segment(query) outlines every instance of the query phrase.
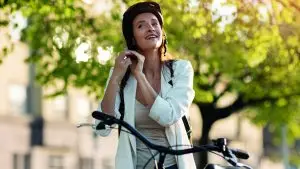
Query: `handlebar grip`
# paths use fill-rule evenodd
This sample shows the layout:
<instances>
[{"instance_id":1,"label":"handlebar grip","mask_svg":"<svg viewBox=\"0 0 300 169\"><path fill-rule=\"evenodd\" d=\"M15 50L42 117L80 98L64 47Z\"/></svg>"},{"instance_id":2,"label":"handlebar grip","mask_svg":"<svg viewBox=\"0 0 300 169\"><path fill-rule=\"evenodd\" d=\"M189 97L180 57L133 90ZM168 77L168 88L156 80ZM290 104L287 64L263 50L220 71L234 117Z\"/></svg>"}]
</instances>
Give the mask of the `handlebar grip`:
<instances>
[{"instance_id":1,"label":"handlebar grip","mask_svg":"<svg viewBox=\"0 0 300 169\"><path fill-rule=\"evenodd\" d=\"M98 120L106 121L109 120L113 119L114 117L102 112L98 111L93 111L92 116L94 118Z\"/></svg>"},{"instance_id":2,"label":"handlebar grip","mask_svg":"<svg viewBox=\"0 0 300 169\"><path fill-rule=\"evenodd\" d=\"M96 131L97 130L105 129L106 128L105 125L111 125L115 123L115 117L109 115L105 113L99 111L95 111L92 113L92 117L98 120L102 120L101 121L96 127Z\"/></svg>"},{"instance_id":3,"label":"handlebar grip","mask_svg":"<svg viewBox=\"0 0 300 169\"><path fill-rule=\"evenodd\" d=\"M229 149L231 150L233 154L235 154L236 157L240 159L248 159L249 158L249 154L246 152L242 150L238 149Z\"/></svg>"}]
</instances>

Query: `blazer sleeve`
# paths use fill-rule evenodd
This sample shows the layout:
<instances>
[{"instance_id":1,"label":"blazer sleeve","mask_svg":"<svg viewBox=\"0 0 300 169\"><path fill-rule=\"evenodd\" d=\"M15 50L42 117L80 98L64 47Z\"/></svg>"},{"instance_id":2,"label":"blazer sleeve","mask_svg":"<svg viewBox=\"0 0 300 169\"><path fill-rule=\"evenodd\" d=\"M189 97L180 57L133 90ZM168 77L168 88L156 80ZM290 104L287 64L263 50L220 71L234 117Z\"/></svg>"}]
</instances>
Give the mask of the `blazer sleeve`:
<instances>
[{"instance_id":1,"label":"blazer sleeve","mask_svg":"<svg viewBox=\"0 0 300 169\"><path fill-rule=\"evenodd\" d=\"M188 61L183 60L179 60L174 63L174 70L173 87L169 90L164 98L158 95L155 100L150 110L149 116L156 121L161 125L167 127L177 122L184 115L188 113L190 105L191 105L193 100L195 96L195 92L193 89L193 82L194 72L191 63Z\"/></svg>"},{"instance_id":2,"label":"blazer sleeve","mask_svg":"<svg viewBox=\"0 0 300 169\"><path fill-rule=\"evenodd\" d=\"M120 95L118 90L115 101L115 111L114 109L115 116L116 118L120 118L120 113L118 109L119 109L120 101ZM104 136L108 136L111 132L112 129L111 128L107 128L107 129L98 130L94 129L94 131L97 135ZM105 86L105 90L103 91L106 91L107 86L112 74L113 70L113 68L110 69L110 70L108 79ZM101 100L98 106L97 110L101 112L102 112L102 110L101 106L102 100ZM100 120L94 119L94 124L97 125L102 121ZM112 126L112 127L116 127L114 126L116 125Z\"/></svg>"}]
</instances>

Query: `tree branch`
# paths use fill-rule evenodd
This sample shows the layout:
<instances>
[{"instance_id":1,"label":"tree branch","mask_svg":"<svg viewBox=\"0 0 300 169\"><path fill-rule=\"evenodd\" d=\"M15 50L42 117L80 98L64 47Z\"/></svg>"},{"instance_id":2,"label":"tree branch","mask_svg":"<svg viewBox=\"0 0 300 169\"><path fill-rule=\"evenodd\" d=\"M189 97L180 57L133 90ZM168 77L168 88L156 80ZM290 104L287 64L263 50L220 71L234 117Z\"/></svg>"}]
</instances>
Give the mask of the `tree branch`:
<instances>
[{"instance_id":1,"label":"tree branch","mask_svg":"<svg viewBox=\"0 0 300 169\"><path fill-rule=\"evenodd\" d=\"M263 102L267 101L274 102L278 100L278 97L269 97L269 96L258 99L254 99L246 101L244 100L242 96L239 96L233 104L227 107L223 108L217 109L218 113L226 115L226 114L230 114L240 110L248 106L252 106L263 103ZM299 93L287 94L289 95L281 96L281 98L283 98L288 99L294 96L300 96L300 91Z\"/></svg>"}]
</instances>

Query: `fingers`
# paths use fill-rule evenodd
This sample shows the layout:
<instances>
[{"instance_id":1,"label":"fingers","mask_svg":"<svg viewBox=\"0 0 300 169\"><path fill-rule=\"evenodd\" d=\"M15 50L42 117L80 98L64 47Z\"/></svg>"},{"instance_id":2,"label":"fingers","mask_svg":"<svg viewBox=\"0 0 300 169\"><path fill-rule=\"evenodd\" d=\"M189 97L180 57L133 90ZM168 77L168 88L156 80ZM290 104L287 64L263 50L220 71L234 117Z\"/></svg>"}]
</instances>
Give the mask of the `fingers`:
<instances>
[{"instance_id":1,"label":"fingers","mask_svg":"<svg viewBox=\"0 0 300 169\"><path fill-rule=\"evenodd\" d=\"M128 57L128 61L126 58L125 66L127 67L132 64L132 62Z\"/></svg>"},{"instance_id":2,"label":"fingers","mask_svg":"<svg viewBox=\"0 0 300 169\"><path fill-rule=\"evenodd\" d=\"M119 62L122 64L126 67L130 65L131 64L132 64L131 60L129 59L131 58L129 58L125 56L126 57L122 57L124 58Z\"/></svg>"},{"instance_id":3,"label":"fingers","mask_svg":"<svg viewBox=\"0 0 300 169\"><path fill-rule=\"evenodd\" d=\"M116 62L121 63L125 63L125 61L128 57L126 55L127 52L125 52L127 51L123 52L120 54L119 55L116 59Z\"/></svg>"},{"instance_id":4,"label":"fingers","mask_svg":"<svg viewBox=\"0 0 300 169\"><path fill-rule=\"evenodd\" d=\"M135 51L129 50L125 50L127 51L122 52L118 57L116 60L116 64L117 63L121 66L127 67L133 63L134 61L135 63L137 58L139 64L142 64L144 60L144 56ZM136 56L137 57L132 57L132 55Z\"/></svg>"},{"instance_id":5,"label":"fingers","mask_svg":"<svg viewBox=\"0 0 300 169\"><path fill-rule=\"evenodd\" d=\"M137 52L132 50L127 50L129 53L135 55L138 59L139 60L144 60L144 56Z\"/></svg>"},{"instance_id":6,"label":"fingers","mask_svg":"<svg viewBox=\"0 0 300 169\"><path fill-rule=\"evenodd\" d=\"M125 61L129 59L128 58L125 54L125 56L121 56L120 58L120 62L123 63L127 62Z\"/></svg>"}]
</instances>

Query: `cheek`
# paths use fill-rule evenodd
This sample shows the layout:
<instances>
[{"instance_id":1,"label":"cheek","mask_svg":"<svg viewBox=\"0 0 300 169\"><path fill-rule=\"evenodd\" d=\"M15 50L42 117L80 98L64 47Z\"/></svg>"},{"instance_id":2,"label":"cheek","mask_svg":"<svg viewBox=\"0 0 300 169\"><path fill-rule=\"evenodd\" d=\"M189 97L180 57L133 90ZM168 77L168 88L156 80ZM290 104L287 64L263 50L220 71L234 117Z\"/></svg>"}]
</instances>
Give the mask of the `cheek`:
<instances>
[{"instance_id":1,"label":"cheek","mask_svg":"<svg viewBox=\"0 0 300 169\"><path fill-rule=\"evenodd\" d=\"M160 36L160 40L163 40L163 33L160 28L158 31L157 29L157 34L161 35Z\"/></svg>"},{"instance_id":2,"label":"cheek","mask_svg":"<svg viewBox=\"0 0 300 169\"><path fill-rule=\"evenodd\" d=\"M159 42L160 44L158 45L162 45L162 44L164 40L162 32L160 35Z\"/></svg>"},{"instance_id":3,"label":"cheek","mask_svg":"<svg viewBox=\"0 0 300 169\"><path fill-rule=\"evenodd\" d=\"M135 37L136 41L138 42L142 42L144 38L143 38L142 34L137 34Z\"/></svg>"},{"instance_id":4,"label":"cheek","mask_svg":"<svg viewBox=\"0 0 300 169\"><path fill-rule=\"evenodd\" d=\"M164 40L163 35L160 35L160 41L162 42Z\"/></svg>"},{"instance_id":5,"label":"cheek","mask_svg":"<svg viewBox=\"0 0 300 169\"><path fill-rule=\"evenodd\" d=\"M136 30L134 32L134 37L137 43L141 43L142 42L144 37L143 38L144 34L142 31Z\"/></svg>"}]
</instances>

